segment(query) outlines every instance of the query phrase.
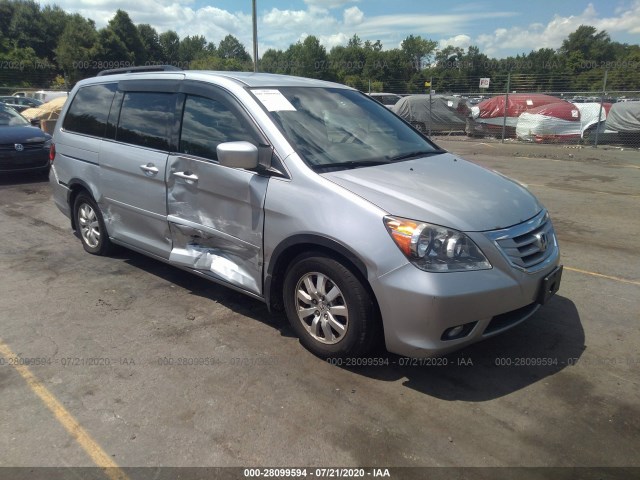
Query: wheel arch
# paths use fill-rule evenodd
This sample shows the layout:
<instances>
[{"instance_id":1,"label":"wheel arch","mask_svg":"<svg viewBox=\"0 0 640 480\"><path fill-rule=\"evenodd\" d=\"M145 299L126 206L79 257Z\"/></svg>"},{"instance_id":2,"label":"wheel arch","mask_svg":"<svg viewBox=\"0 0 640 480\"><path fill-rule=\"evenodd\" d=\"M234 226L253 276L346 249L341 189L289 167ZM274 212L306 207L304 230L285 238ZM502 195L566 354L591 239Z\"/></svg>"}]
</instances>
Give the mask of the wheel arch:
<instances>
[{"instance_id":1,"label":"wheel arch","mask_svg":"<svg viewBox=\"0 0 640 480\"><path fill-rule=\"evenodd\" d=\"M279 244L274 250L271 256L265 277L264 298L270 311L277 310L282 310L282 291L286 270L293 260L302 253L311 251L320 253L340 261L356 275L368 291L377 308L378 304L374 293L368 281L368 270L365 264L354 251L332 239L318 235L310 234L301 234L290 237Z\"/></svg>"},{"instance_id":2,"label":"wheel arch","mask_svg":"<svg viewBox=\"0 0 640 480\"><path fill-rule=\"evenodd\" d=\"M71 214L71 225L73 230L76 231L76 225L74 207L75 201L78 195L83 192L87 193L89 195L96 201L96 198L91 187L87 183L80 179L74 178L68 184L67 202L70 208Z\"/></svg>"}]
</instances>

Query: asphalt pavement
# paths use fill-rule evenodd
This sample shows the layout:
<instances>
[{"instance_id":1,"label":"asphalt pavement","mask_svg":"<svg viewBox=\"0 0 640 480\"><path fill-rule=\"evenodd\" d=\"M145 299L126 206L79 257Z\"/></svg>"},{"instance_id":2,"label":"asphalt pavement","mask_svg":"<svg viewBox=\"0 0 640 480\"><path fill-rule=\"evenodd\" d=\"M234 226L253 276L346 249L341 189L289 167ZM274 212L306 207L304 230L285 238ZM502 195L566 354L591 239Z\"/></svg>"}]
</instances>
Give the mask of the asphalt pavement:
<instances>
[{"instance_id":1,"label":"asphalt pavement","mask_svg":"<svg viewBox=\"0 0 640 480\"><path fill-rule=\"evenodd\" d=\"M110 258L88 255L52 201L49 185L41 177L15 176L0 178L0 390L0 467L8 467L128 467L514 467L640 467L640 151L632 150L513 145L462 139L441 139L441 146L526 184L549 209L559 238L565 269L560 292L528 321L506 333L440 359L416 362L376 351L377 366L332 365L315 357L301 347L281 314L270 314L262 303L123 248Z\"/></svg>"}]
</instances>

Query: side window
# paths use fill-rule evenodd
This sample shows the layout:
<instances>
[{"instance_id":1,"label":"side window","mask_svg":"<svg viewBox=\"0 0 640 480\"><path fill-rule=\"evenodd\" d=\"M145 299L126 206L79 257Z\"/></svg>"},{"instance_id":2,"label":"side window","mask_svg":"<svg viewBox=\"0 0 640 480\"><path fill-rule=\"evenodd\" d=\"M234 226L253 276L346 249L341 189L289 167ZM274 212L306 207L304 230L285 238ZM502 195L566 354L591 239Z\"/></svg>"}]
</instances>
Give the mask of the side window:
<instances>
[{"instance_id":1,"label":"side window","mask_svg":"<svg viewBox=\"0 0 640 480\"><path fill-rule=\"evenodd\" d=\"M160 150L170 150L170 139L176 102L176 94L170 93L146 92L125 92L116 134L117 141Z\"/></svg>"},{"instance_id":2,"label":"side window","mask_svg":"<svg viewBox=\"0 0 640 480\"><path fill-rule=\"evenodd\" d=\"M107 119L113 98L117 89L117 84L113 83L109 84L102 84L92 85L80 88L73 99L69 109L64 120L63 127L66 130L78 133L99 137L104 137Z\"/></svg>"},{"instance_id":3,"label":"side window","mask_svg":"<svg viewBox=\"0 0 640 480\"><path fill-rule=\"evenodd\" d=\"M256 144L255 140L234 113L221 102L213 99L196 96L187 96L185 104L180 139L179 152L202 157L212 160L217 160L216 148L219 143L234 141L248 141Z\"/></svg>"}]
</instances>

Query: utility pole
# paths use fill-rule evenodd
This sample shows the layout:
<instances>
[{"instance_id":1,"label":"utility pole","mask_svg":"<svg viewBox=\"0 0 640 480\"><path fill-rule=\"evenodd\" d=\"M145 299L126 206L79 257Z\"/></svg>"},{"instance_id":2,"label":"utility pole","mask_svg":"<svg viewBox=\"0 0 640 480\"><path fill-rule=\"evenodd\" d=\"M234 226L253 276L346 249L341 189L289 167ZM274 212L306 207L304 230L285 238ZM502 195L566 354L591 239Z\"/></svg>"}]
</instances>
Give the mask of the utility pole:
<instances>
[{"instance_id":1,"label":"utility pole","mask_svg":"<svg viewBox=\"0 0 640 480\"><path fill-rule=\"evenodd\" d=\"M608 70L605 70L604 75L603 84L603 88L600 103L598 119L596 126L594 148L598 148L598 139L603 108L604 98L606 94L606 90L607 78Z\"/></svg>"},{"instance_id":2,"label":"utility pole","mask_svg":"<svg viewBox=\"0 0 640 480\"><path fill-rule=\"evenodd\" d=\"M253 46L254 68L254 72L258 72L258 50L257 27L257 23L256 4L256 0L252 0L252 7L253 29Z\"/></svg>"},{"instance_id":3,"label":"utility pole","mask_svg":"<svg viewBox=\"0 0 640 480\"><path fill-rule=\"evenodd\" d=\"M432 104L433 82L433 78L432 76L430 77L429 86L429 134L428 132L429 138L431 138L432 132Z\"/></svg>"},{"instance_id":4,"label":"utility pole","mask_svg":"<svg viewBox=\"0 0 640 480\"><path fill-rule=\"evenodd\" d=\"M502 131L502 139L501 143L504 143L505 139L506 131L506 123L508 111L508 100L509 96L510 84L511 73L509 70L508 75L507 84L505 98L504 113Z\"/></svg>"}]
</instances>

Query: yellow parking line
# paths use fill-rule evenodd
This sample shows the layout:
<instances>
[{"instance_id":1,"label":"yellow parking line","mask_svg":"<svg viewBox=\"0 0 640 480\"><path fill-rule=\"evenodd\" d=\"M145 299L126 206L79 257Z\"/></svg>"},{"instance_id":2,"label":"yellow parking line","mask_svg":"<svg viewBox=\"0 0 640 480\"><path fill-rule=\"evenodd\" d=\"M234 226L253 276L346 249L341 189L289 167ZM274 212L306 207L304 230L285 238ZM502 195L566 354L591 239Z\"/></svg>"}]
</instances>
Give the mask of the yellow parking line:
<instances>
[{"instance_id":1,"label":"yellow parking line","mask_svg":"<svg viewBox=\"0 0 640 480\"><path fill-rule=\"evenodd\" d=\"M27 383L31 389L43 402L55 416L59 422L85 451L97 466L103 469L106 475L111 480L128 480L128 477L112 459L65 408L32 373L26 365L16 365L14 361L12 365ZM17 357L8 346L0 338L0 355L4 356L7 360Z\"/></svg>"},{"instance_id":2,"label":"yellow parking line","mask_svg":"<svg viewBox=\"0 0 640 480\"><path fill-rule=\"evenodd\" d=\"M584 274L598 277L616 281L623 283L626 283L640 286L640 281L635 281L607 275L602 274L595 272L588 271L570 267L565 266L564 269Z\"/></svg>"}]
</instances>

